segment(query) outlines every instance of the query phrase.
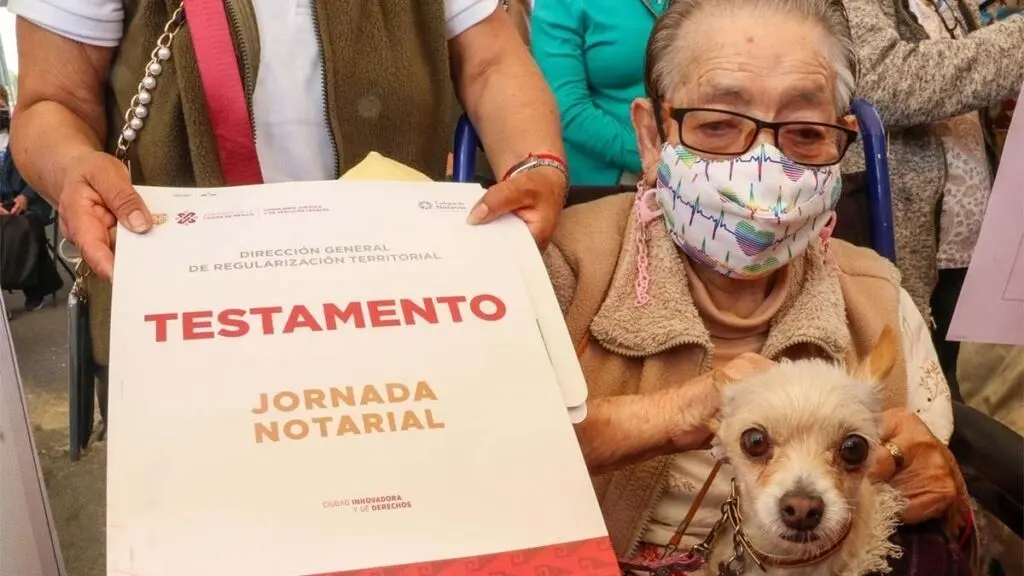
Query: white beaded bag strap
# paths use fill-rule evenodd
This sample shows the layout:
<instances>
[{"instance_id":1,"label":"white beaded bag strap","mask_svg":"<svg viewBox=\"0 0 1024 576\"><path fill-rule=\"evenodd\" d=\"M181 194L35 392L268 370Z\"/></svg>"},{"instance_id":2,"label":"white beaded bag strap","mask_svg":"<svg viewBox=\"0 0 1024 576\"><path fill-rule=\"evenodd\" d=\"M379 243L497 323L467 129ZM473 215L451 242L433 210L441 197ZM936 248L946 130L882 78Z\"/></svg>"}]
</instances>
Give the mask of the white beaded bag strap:
<instances>
[{"instance_id":1,"label":"white beaded bag strap","mask_svg":"<svg viewBox=\"0 0 1024 576\"><path fill-rule=\"evenodd\" d=\"M124 123L118 139L115 156L131 171L128 153L131 144L137 140L145 125L145 120L149 114L149 107L158 84L157 78L163 73L165 63L172 58L171 43L185 23L184 5L180 5L172 14L158 39L145 68L144 76L138 85L137 91L124 115Z\"/></svg>"},{"instance_id":2,"label":"white beaded bag strap","mask_svg":"<svg viewBox=\"0 0 1024 576\"><path fill-rule=\"evenodd\" d=\"M131 175L131 168L128 152L132 143L136 141L145 124L153 97L153 92L157 86L157 79L163 72L165 63L172 58L171 46L173 39L186 22L183 3L174 11L164 27L161 35L158 39L145 68L144 76L138 85L137 91L124 115L124 123L121 130L114 155L124 164ZM57 251L60 257L74 266L76 279L72 291L77 293L81 299L85 299L84 281L89 271L83 269L83 261L81 257L67 254L67 239L62 237L59 242Z\"/></svg>"}]
</instances>

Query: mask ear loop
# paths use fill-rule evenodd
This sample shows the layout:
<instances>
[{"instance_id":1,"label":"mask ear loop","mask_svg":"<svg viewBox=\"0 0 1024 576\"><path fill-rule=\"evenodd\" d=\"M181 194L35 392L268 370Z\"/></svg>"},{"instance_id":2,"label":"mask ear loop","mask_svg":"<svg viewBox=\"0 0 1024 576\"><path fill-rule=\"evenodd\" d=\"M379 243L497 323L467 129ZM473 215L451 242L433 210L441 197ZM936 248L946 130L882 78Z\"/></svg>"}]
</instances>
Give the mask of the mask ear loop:
<instances>
[{"instance_id":1,"label":"mask ear loop","mask_svg":"<svg viewBox=\"0 0 1024 576\"><path fill-rule=\"evenodd\" d=\"M635 282L635 303L637 307L643 306L650 300L649 291L649 272L648 247L649 233L647 229L648 225L662 216L662 209L652 209L651 204L654 200L655 189L647 189L642 176L637 185L637 189L634 201L634 209L636 221L637 275Z\"/></svg>"},{"instance_id":2,"label":"mask ear loop","mask_svg":"<svg viewBox=\"0 0 1024 576\"><path fill-rule=\"evenodd\" d=\"M662 216L662 211L651 207L656 188L648 189L645 183L645 175L640 173L634 203L634 209L636 221L637 275L634 288L635 294L635 305L639 307L644 306L650 300L649 291L649 266L647 241L649 240L647 225ZM661 102L656 98L651 99L653 113L659 136L662 142L667 141L665 132L662 125L662 117Z\"/></svg>"}]
</instances>

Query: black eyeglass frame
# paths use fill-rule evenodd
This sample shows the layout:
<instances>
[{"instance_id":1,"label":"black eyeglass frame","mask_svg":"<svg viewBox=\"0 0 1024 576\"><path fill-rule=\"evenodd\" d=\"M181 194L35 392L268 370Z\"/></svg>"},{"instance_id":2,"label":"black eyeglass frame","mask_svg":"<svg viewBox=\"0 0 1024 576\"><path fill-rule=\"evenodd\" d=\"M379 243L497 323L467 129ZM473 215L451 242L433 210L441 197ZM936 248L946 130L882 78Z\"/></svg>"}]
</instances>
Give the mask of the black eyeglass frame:
<instances>
[{"instance_id":1,"label":"black eyeglass frame","mask_svg":"<svg viewBox=\"0 0 1024 576\"><path fill-rule=\"evenodd\" d=\"M855 130L834 124L808 121L790 121L774 122L766 121L744 114L729 110L697 107L699 108L669 108L669 115L676 123L680 143L695 151L720 156L728 156L734 153L725 153L703 149L687 144L683 139L683 121L686 115L693 112L710 112L726 114L749 120L755 124L756 130L752 132L752 136L744 150L734 154L738 156L746 152L765 128L772 131L774 145L781 150L779 139L779 130L788 126L816 126L837 129L844 133L848 136L847 142L835 161L824 163L816 163L796 162L800 165L810 167L824 167L839 164L851 146L857 140L859 133ZM659 105L655 102L656 110Z\"/></svg>"}]
</instances>

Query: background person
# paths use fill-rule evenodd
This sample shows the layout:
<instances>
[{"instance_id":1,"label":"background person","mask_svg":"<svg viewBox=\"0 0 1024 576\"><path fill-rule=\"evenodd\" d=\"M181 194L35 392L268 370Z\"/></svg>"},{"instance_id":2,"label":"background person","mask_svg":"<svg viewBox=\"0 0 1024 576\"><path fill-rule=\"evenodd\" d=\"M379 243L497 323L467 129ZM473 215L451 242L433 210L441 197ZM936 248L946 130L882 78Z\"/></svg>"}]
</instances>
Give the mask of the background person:
<instances>
[{"instance_id":1,"label":"background person","mask_svg":"<svg viewBox=\"0 0 1024 576\"><path fill-rule=\"evenodd\" d=\"M498 0L259 0L232 3L228 12L263 182L333 180L374 150L437 178L443 175L457 113L456 95L477 129L495 172L510 177L491 188L469 214L472 222L486 222L511 211L524 220L540 245L548 241L563 205L567 179L556 106L544 80ZM132 184L206 187L223 185L224 181L195 54L187 33L175 34L167 46L157 44L167 30L177 30L175 3L164 0L12 0L7 8L17 15L20 108L13 125L12 152L28 182L60 210L63 235L76 245L92 272L88 285L93 354L102 376L109 361L110 284L114 225L117 221L133 232L149 231L153 220ZM130 161L131 175L112 153L120 147Z\"/></svg>"},{"instance_id":2,"label":"background person","mask_svg":"<svg viewBox=\"0 0 1024 576\"><path fill-rule=\"evenodd\" d=\"M45 225L49 222L53 212L52 207L33 190L21 176L14 164L8 145L12 108L7 87L0 87L0 215L29 215L31 220L28 228L35 237L34 241L39 249L39 256L35 263L35 282L30 286L25 286L22 290L25 297L24 306L26 311L33 311L41 308L47 295L54 294L63 286L63 282L46 247Z\"/></svg>"},{"instance_id":3,"label":"background person","mask_svg":"<svg viewBox=\"0 0 1024 576\"><path fill-rule=\"evenodd\" d=\"M228 14L240 34L236 40L261 169L265 182L333 179L374 149L435 177L444 174L445 157L455 121L455 93L476 125L496 173L503 174L535 154L563 155L556 109L548 88L497 0L371 1L256 0L249 9L232 9ZM140 96L143 71L154 69L150 57L172 14L164 0L141 0L126 4L119 0L13 0L8 8L18 16L21 109L15 122L13 151L26 178L48 199L59 204L67 235L98 274L109 278L112 262L108 232L115 216L131 230L144 232L151 224L150 215L132 190L128 175L111 152L126 133L135 184L211 186L222 183L195 59L185 35L177 35ZM549 162L519 173L492 189L474 214L478 220L516 210L542 243L549 237L562 202L566 178ZM135 102L146 110L136 126L125 126L122 119Z\"/></svg>"},{"instance_id":4,"label":"background person","mask_svg":"<svg viewBox=\"0 0 1024 576\"><path fill-rule=\"evenodd\" d=\"M6 86L0 86L0 154L5 154L9 153L9 145L11 118L13 106L10 97L9 92Z\"/></svg>"},{"instance_id":5,"label":"background person","mask_svg":"<svg viewBox=\"0 0 1024 576\"><path fill-rule=\"evenodd\" d=\"M1017 95L1024 81L1024 19L1007 20L982 28L977 3L955 0L845 0L861 71L856 92L876 107L886 125L898 261L906 288L927 318L929 310L935 322L934 338L943 370L956 398L960 398L955 374L960 344L945 339L979 234L997 165L992 126L982 109ZM853 154L843 171L854 171L864 166L861 156Z\"/></svg>"},{"instance_id":6,"label":"background person","mask_svg":"<svg viewBox=\"0 0 1024 576\"><path fill-rule=\"evenodd\" d=\"M642 63L645 45L656 20L669 0L549 0L537 2L532 16L531 45L534 56L554 92L561 114L563 132L573 185L610 186L624 181L632 184L641 170L634 132L629 117L630 102L643 95Z\"/></svg>"},{"instance_id":7,"label":"background person","mask_svg":"<svg viewBox=\"0 0 1024 576\"><path fill-rule=\"evenodd\" d=\"M20 175L10 153L6 151L0 164L0 215L25 215L31 218L31 227L37 239L39 256L36 262L36 280L33 285L23 287L25 311L33 311L42 307L47 295L55 294L64 285L46 245L45 226L53 215L52 207L31 188Z\"/></svg>"}]
</instances>

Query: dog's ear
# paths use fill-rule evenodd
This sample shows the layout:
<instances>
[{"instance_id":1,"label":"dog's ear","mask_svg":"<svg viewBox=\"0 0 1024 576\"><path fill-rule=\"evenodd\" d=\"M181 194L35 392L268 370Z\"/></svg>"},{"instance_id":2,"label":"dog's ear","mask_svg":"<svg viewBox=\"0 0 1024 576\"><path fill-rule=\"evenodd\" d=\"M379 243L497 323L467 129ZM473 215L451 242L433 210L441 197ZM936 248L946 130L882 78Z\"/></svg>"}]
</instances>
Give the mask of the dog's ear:
<instances>
[{"instance_id":1,"label":"dog's ear","mask_svg":"<svg viewBox=\"0 0 1024 576\"><path fill-rule=\"evenodd\" d=\"M875 346L865 359L851 371L851 375L860 380L875 383L880 382L887 378L895 366L898 347L895 332L890 325L885 324Z\"/></svg>"}]
</instances>

